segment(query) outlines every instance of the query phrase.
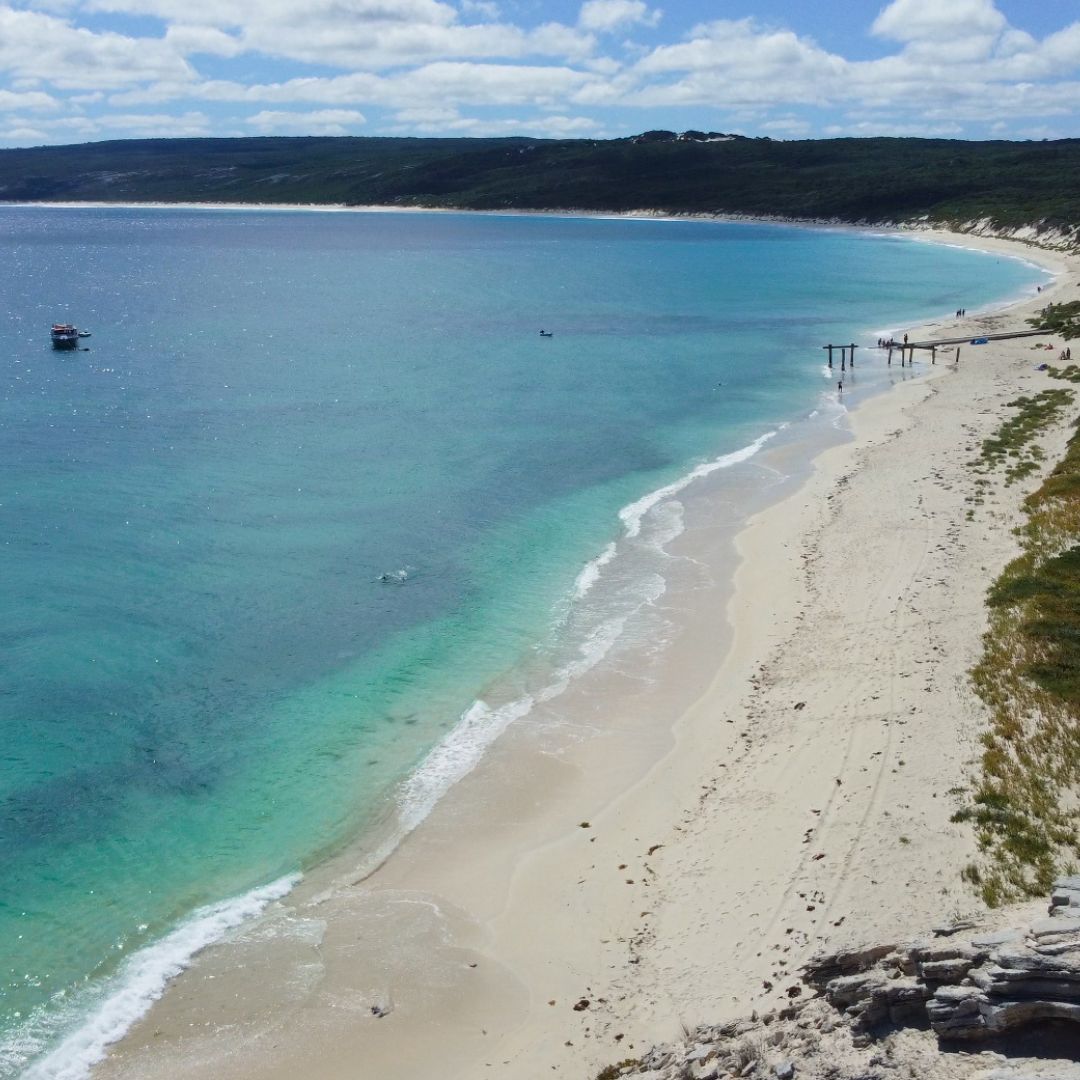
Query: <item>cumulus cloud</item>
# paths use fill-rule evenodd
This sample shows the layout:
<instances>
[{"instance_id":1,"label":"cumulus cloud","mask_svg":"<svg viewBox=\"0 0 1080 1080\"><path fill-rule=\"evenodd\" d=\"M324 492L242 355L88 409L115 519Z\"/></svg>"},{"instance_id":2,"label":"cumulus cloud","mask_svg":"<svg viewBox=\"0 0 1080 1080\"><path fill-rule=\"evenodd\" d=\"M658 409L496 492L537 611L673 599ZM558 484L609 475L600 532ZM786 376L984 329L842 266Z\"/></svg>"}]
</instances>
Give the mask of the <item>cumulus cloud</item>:
<instances>
[{"instance_id":1,"label":"cumulus cloud","mask_svg":"<svg viewBox=\"0 0 1080 1080\"><path fill-rule=\"evenodd\" d=\"M585 0L580 10L579 25L589 31L602 32L610 32L634 25L657 26L662 14L659 10L650 10L642 0Z\"/></svg>"},{"instance_id":2,"label":"cumulus cloud","mask_svg":"<svg viewBox=\"0 0 1080 1080\"><path fill-rule=\"evenodd\" d=\"M710 127L782 136L916 132L973 135L1050 129L1074 132L1080 113L1080 20L1040 37L1009 21L993 0L891 0L860 29L878 38L886 55L865 61L826 47L793 25L751 18L715 18L655 44L662 12L645 0L585 0L567 23L541 19L539 5L475 0L0 0L0 140L70 137L128 133L231 133L237 130L335 134L347 132L573 135L621 134L647 127Z\"/></svg>"},{"instance_id":3,"label":"cumulus cloud","mask_svg":"<svg viewBox=\"0 0 1080 1080\"><path fill-rule=\"evenodd\" d=\"M763 27L751 18L734 21L720 20L697 27L688 41L675 45L658 47L636 64L636 73L649 78L630 99L640 105L706 105L736 107L750 103L827 103L837 91L849 69L848 62L790 31Z\"/></svg>"},{"instance_id":4,"label":"cumulus cloud","mask_svg":"<svg viewBox=\"0 0 1080 1080\"><path fill-rule=\"evenodd\" d=\"M125 137L183 137L204 136L210 134L209 118L201 112L191 111L180 114L130 114L118 113L96 118L80 115L50 119L39 119L29 123L20 118L6 123L0 122L0 139L18 139L24 144Z\"/></svg>"},{"instance_id":5,"label":"cumulus cloud","mask_svg":"<svg viewBox=\"0 0 1080 1080\"><path fill-rule=\"evenodd\" d=\"M0 90L0 110L7 111L14 111L26 109L35 110L45 109L54 110L58 108L61 103L54 97L40 91L15 92L7 90Z\"/></svg>"},{"instance_id":6,"label":"cumulus cloud","mask_svg":"<svg viewBox=\"0 0 1080 1080\"><path fill-rule=\"evenodd\" d=\"M186 24L169 25L165 35L165 42L175 48L177 52L184 55L201 54L225 57L233 57L244 51L244 46L236 37L215 27Z\"/></svg>"},{"instance_id":7,"label":"cumulus cloud","mask_svg":"<svg viewBox=\"0 0 1080 1080\"><path fill-rule=\"evenodd\" d=\"M330 109L308 112L263 111L247 118L246 123L258 129L262 135L282 132L290 134L344 135L353 133L354 129L366 123L366 119L362 113L354 110Z\"/></svg>"},{"instance_id":8,"label":"cumulus cloud","mask_svg":"<svg viewBox=\"0 0 1080 1080\"><path fill-rule=\"evenodd\" d=\"M871 28L874 34L897 41L906 42L932 40L953 42L977 36L996 37L1006 28L1008 22L991 0L893 0L877 17Z\"/></svg>"},{"instance_id":9,"label":"cumulus cloud","mask_svg":"<svg viewBox=\"0 0 1080 1080\"><path fill-rule=\"evenodd\" d=\"M466 16L481 16L493 20L497 19L500 13L498 5L490 0L461 0L460 9Z\"/></svg>"},{"instance_id":10,"label":"cumulus cloud","mask_svg":"<svg viewBox=\"0 0 1080 1080\"><path fill-rule=\"evenodd\" d=\"M603 130L597 122L587 117L556 115L528 119L463 116L455 111L444 111L429 114L407 111L398 116L402 123L392 130L400 134L411 133L469 135L474 137L523 136L553 138L567 138L598 137L603 135Z\"/></svg>"},{"instance_id":11,"label":"cumulus cloud","mask_svg":"<svg viewBox=\"0 0 1080 1080\"><path fill-rule=\"evenodd\" d=\"M0 6L0 71L15 79L34 79L48 82L59 88L72 89L110 88L167 78L189 78L194 74L185 60L162 40L138 39L111 32L95 32L72 25L69 21L50 15Z\"/></svg>"},{"instance_id":12,"label":"cumulus cloud","mask_svg":"<svg viewBox=\"0 0 1080 1080\"><path fill-rule=\"evenodd\" d=\"M462 22L457 9L441 0L274 0L86 0L93 11L151 16L194 32L190 41L198 52L226 48L339 68L384 69L448 58L496 59L534 56L583 57L593 51L594 38L579 29L552 22L526 29L510 23L490 21ZM207 30L218 30L222 36L212 37Z\"/></svg>"},{"instance_id":13,"label":"cumulus cloud","mask_svg":"<svg viewBox=\"0 0 1080 1080\"><path fill-rule=\"evenodd\" d=\"M100 131L121 132L129 136L154 137L189 137L209 134L209 121L207 116L200 112L187 112L178 116L166 113L158 114L111 114L93 122Z\"/></svg>"},{"instance_id":14,"label":"cumulus cloud","mask_svg":"<svg viewBox=\"0 0 1080 1080\"><path fill-rule=\"evenodd\" d=\"M695 27L683 42L657 47L635 65L639 84L626 90L625 102L650 107L709 107L727 110L780 108L797 105L846 111L852 104L889 113L889 119L871 122L875 130L960 133L957 121L988 122L1000 115L1023 117L1080 109L1074 84L1060 78L1080 69L1080 22L1040 40L1011 26L991 0L956 0L945 6L938 0L895 0L883 10L870 28L875 34L902 43L899 52L874 61L851 61L788 29L769 27L753 19L715 21ZM839 128L860 135L866 130L853 121ZM822 131L835 132L834 122ZM944 127L936 121L948 117Z\"/></svg>"},{"instance_id":15,"label":"cumulus cloud","mask_svg":"<svg viewBox=\"0 0 1080 1080\"><path fill-rule=\"evenodd\" d=\"M239 82L218 80L185 87L185 95L207 101L315 104L330 106L380 105L396 110L426 110L470 105L501 108L526 106L551 109L574 97L576 92L598 77L565 66L527 66L449 62L440 62L390 75L362 73L325 78L305 77L276 83L247 85ZM153 104L155 91L134 91L112 95L112 104L124 106ZM167 88L166 95L177 91Z\"/></svg>"}]
</instances>

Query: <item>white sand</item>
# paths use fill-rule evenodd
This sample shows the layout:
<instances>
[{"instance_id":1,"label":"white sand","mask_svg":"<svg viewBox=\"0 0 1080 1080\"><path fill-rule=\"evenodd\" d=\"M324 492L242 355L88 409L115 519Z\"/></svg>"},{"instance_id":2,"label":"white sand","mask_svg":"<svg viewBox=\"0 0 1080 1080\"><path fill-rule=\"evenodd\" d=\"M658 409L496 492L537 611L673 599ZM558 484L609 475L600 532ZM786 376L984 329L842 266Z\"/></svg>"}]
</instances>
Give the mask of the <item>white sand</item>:
<instances>
[{"instance_id":1,"label":"white sand","mask_svg":"<svg viewBox=\"0 0 1080 1080\"><path fill-rule=\"evenodd\" d=\"M737 539L742 558L726 613L706 587L666 665L668 686L637 690L632 669L597 672L576 715L580 738L556 740L540 725L512 731L372 878L342 887L349 866L339 860L335 889L301 889L280 913L272 945L255 928L240 944L209 950L96 1072L99 1077L364 1077L529 1080L548 1075L584 1077L677 1032L680 1022L716 1021L784 1000L800 962L825 943L913 936L955 911L978 907L958 873L974 852L969 831L948 821L985 715L966 678L979 653L985 588L1014 553L1020 498L1039 478L1006 490L999 478L982 506L973 506L974 477L968 465L1018 393L1054 384L1034 364L1057 356L1024 339L963 349L959 367L920 354L919 376L869 401L850 415L854 441L825 452L800 490L759 514ZM912 339L1018 328L1033 308L1077 293L1077 264L1073 257L1030 253L1062 274L1038 301L996 315L912 331ZM721 525L687 532L679 552L708 566L725 539ZM1065 426L1046 440L1051 464L1064 449ZM962 239L957 242L1015 252L1017 245ZM606 722L589 727L589 709Z\"/></svg>"}]
</instances>

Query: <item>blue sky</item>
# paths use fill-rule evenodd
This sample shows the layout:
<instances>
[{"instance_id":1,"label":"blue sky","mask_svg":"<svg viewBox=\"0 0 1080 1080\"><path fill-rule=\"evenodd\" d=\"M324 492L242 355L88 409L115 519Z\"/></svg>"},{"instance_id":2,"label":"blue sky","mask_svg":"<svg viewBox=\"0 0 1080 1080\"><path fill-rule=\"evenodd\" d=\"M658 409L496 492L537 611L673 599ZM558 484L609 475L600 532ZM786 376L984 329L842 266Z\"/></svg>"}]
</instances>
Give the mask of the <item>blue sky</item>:
<instances>
[{"instance_id":1,"label":"blue sky","mask_svg":"<svg viewBox=\"0 0 1080 1080\"><path fill-rule=\"evenodd\" d=\"M887 3L790 0L496 0L0 0L0 147L120 138L283 134L616 137L654 128L711 130L781 138L881 135L1035 139L1080 136L1080 7L1032 0L893 0Z\"/></svg>"}]
</instances>

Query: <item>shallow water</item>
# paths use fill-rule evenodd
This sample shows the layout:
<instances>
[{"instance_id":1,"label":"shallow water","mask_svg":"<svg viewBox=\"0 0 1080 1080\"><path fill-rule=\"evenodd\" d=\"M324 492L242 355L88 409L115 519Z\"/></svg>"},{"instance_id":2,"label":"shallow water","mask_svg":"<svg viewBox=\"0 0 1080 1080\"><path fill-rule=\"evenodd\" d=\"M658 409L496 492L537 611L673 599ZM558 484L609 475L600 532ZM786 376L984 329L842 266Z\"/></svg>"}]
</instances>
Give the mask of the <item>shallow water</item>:
<instances>
[{"instance_id":1,"label":"shallow water","mask_svg":"<svg viewBox=\"0 0 1080 1080\"><path fill-rule=\"evenodd\" d=\"M0 782L1 1075L13 1075L96 1008L106 987L157 984L203 940L274 892L250 892L301 871L376 823L413 826L500 730L602 658L635 613L664 591L663 550L682 525L662 492L692 474L744 460L778 428L836 397L820 346L825 340L871 341L886 328L1012 296L1043 277L1016 260L855 233L712 223L485 216L174 210L1 208L0 510L4 545ZM93 331L88 352L53 353L47 326L59 319ZM859 387L871 390L885 374L860 360Z\"/></svg>"}]
</instances>

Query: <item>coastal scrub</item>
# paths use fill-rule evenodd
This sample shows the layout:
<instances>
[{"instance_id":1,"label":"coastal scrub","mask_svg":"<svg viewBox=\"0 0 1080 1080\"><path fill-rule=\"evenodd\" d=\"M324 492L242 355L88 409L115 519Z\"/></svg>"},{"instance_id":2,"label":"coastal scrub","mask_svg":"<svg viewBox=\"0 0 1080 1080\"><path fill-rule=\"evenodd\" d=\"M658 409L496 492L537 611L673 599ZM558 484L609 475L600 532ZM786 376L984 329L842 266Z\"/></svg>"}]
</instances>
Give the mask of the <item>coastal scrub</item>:
<instances>
[{"instance_id":1,"label":"coastal scrub","mask_svg":"<svg viewBox=\"0 0 1080 1080\"><path fill-rule=\"evenodd\" d=\"M1037 318L1028 320L1032 326L1058 335L1067 340L1071 340L1080 336L1080 301L1072 301L1065 303L1047 305Z\"/></svg>"},{"instance_id":2,"label":"coastal scrub","mask_svg":"<svg viewBox=\"0 0 1080 1080\"><path fill-rule=\"evenodd\" d=\"M1008 403L1008 407L1016 410L1015 414L1004 422L996 435L984 441L980 457L974 464L978 472L985 474L1001 466L1005 466L1005 482L1008 486L1033 472L1045 456L1036 439L1048 426L1057 421L1073 400L1073 391L1061 388L1051 388L1029 396L1022 396Z\"/></svg>"},{"instance_id":3,"label":"coastal scrub","mask_svg":"<svg viewBox=\"0 0 1080 1080\"><path fill-rule=\"evenodd\" d=\"M1040 488L1025 500L1026 523L1020 531L1024 550L1006 569L988 592L990 622L983 658L973 672L974 687L991 710L991 727L982 737L983 749L967 803L953 819L973 822L982 858L963 872L991 906L1048 892L1056 876L1072 870L1080 850L1080 606L1080 431L1071 437L1066 454ZM1050 390L1012 403L1020 409L984 447L981 463L988 469L1003 464L1014 479L1035 467L1034 437L1070 403L1071 391Z\"/></svg>"}]
</instances>

